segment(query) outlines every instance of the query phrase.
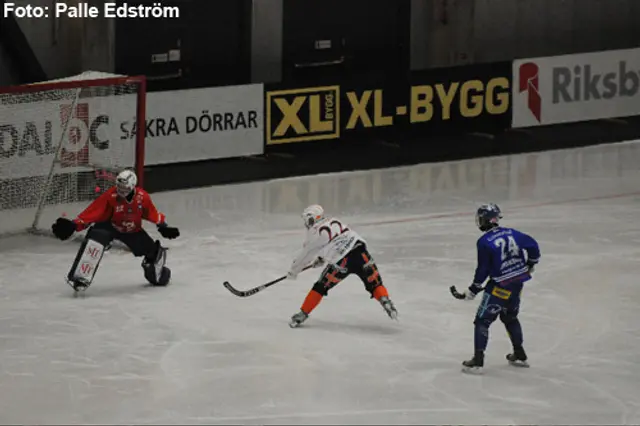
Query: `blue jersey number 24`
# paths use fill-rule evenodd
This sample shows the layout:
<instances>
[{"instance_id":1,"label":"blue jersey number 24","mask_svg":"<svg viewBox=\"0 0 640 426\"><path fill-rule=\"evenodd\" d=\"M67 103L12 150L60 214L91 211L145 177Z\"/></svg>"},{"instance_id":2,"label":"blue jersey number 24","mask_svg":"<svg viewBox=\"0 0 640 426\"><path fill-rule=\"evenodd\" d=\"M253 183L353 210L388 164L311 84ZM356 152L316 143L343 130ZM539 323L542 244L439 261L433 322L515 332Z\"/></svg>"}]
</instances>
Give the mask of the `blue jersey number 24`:
<instances>
[{"instance_id":1,"label":"blue jersey number 24","mask_svg":"<svg viewBox=\"0 0 640 426\"><path fill-rule=\"evenodd\" d=\"M494 241L495 246L501 250L501 260L504 261L509 258L518 257L520 254L520 249L515 240L512 236L508 236L505 241L505 238L499 238Z\"/></svg>"}]
</instances>

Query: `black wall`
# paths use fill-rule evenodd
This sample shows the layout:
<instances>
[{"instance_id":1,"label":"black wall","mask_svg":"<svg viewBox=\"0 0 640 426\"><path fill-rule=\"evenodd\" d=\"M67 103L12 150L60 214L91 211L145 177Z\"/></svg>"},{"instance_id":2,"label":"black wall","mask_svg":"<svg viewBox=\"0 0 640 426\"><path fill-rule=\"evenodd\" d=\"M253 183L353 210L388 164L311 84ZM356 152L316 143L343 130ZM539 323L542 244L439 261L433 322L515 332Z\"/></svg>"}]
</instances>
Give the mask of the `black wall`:
<instances>
[{"instance_id":1,"label":"black wall","mask_svg":"<svg viewBox=\"0 0 640 426\"><path fill-rule=\"evenodd\" d=\"M283 0L283 28L282 81L289 82L321 81L357 76L381 77L405 74L409 68L410 22L410 0ZM320 40L329 40L332 48L326 49L318 48L315 43Z\"/></svg>"},{"instance_id":2,"label":"black wall","mask_svg":"<svg viewBox=\"0 0 640 426\"><path fill-rule=\"evenodd\" d=\"M9 68L15 67L14 73L17 77L17 83L27 83L46 80L47 76L42 66L38 60L32 48L14 16L10 15L0 19L0 39L1 47L6 55L8 64L1 64ZM0 2L1 7L5 2Z\"/></svg>"},{"instance_id":3,"label":"black wall","mask_svg":"<svg viewBox=\"0 0 640 426\"><path fill-rule=\"evenodd\" d=\"M116 21L116 72L131 75L144 74L148 76L150 91L244 84L250 83L251 0L175 0L162 2L163 6L180 5L181 19L120 19ZM165 53L173 49L179 49L182 55L179 61L152 63L151 55Z\"/></svg>"}]
</instances>

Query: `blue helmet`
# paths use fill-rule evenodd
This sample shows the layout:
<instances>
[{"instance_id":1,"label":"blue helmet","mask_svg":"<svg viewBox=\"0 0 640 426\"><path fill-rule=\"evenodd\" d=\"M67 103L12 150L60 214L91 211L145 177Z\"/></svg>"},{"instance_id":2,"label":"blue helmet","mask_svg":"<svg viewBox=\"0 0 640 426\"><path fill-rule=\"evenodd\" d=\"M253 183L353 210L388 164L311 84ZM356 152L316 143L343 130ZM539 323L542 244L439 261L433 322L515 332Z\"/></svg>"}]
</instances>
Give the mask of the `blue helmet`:
<instances>
[{"instance_id":1,"label":"blue helmet","mask_svg":"<svg viewBox=\"0 0 640 426\"><path fill-rule=\"evenodd\" d=\"M476 213L476 224L481 231L485 232L495 227L499 226L499 221L502 217L501 210L497 205L493 203L484 204L479 207Z\"/></svg>"}]
</instances>

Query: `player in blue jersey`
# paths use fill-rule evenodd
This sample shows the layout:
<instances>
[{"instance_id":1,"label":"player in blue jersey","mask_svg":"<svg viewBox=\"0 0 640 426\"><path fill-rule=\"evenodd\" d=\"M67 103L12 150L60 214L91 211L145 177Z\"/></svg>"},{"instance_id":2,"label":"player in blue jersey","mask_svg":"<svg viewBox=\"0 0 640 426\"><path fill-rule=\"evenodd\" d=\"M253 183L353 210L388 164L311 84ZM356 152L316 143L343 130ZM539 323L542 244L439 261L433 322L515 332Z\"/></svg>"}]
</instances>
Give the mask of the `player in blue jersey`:
<instances>
[{"instance_id":1,"label":"player in blue jersey","mask_svg":"<svg viewBox=\"0 0 640 426\"><path fill-rule=\"evenodd\" d=\"M465 293L459 293L451 286L451 293L458 299L473 300L477 294L484 290L483 298L478 308L474 322L475 328L474 344L475 350L473 358L463 362L463 371L480 373L484 365L484 353L488 343L490 325L499 317L505 326L513 346L513 352L505 356L511 365L528 367L527 356L523 348L523 333L518 317L521 293L524 283L530 279L534 268L540 258L540 252L538 244L534 238L517 230L500 226L498 221L503 217L499 208L496 204L486 204L479 207L476 214L476 224L484 234L477 240L477 249L478 261L473 282ZM483 288L483 283L489 280Z\"/></svg>"}]
</instances>

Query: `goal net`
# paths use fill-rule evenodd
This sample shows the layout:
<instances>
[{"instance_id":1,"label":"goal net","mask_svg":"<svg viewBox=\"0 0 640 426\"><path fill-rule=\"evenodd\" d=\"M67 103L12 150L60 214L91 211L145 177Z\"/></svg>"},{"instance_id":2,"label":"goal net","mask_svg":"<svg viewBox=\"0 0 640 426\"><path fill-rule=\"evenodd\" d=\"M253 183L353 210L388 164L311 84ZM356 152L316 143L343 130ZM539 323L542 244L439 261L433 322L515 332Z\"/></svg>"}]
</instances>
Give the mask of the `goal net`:
<instances>
[{"instance_id":1,"label":"goal net","mask_svg":"<svg viewBox=\"0 0 640 426\"><path fill-rule=\"evenodd\" d=\"M57 217L66 215L73 218L94 199L113 185L117 173L126 168L135 169L141 186L143 181L146 82L144 77L117 77L96 79L90 73L67 79L21 86L0 87L0 236L29 232L39 233L50 232L51 225ZM137 123L143 123L141 131L137 132Z\"/></svg>"}]
</instances>

